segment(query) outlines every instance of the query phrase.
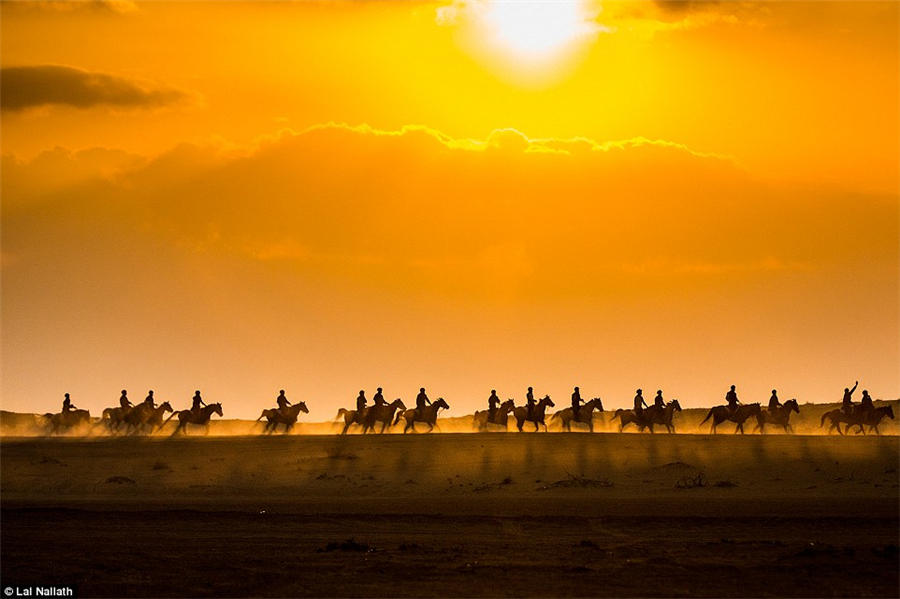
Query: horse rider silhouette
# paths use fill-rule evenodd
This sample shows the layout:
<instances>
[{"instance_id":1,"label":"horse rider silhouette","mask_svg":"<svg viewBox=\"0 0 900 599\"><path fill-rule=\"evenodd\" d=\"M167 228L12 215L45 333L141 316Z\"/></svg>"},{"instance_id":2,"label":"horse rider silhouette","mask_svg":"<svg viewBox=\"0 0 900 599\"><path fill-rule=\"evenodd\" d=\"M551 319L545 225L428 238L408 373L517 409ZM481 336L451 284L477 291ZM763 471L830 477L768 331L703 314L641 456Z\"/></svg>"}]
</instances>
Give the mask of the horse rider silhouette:
<instances>
[{"instance_id":1,"label":"horse rider silhouette","mask_svg":"<svg viewBox=\"0 0 900 599\"><path fill-rule=\"evenodd\" d=\"M62 413L64 413L77 409L71 402L69 393L65 393L64 399L62 405Z\"/></svg>"},{"instance_id":2,"label":"horse rider silhouette","mask_svg":"<svg viewBox=\"0 0 900 599\"><path fill-rule=\"evenodd\" d=\"M571 405L573 413L573 419L577 422L578 420L579 408L582 403L584 403L580 395L579 387L576 386L571 397Z\"/></svg>"},{"instance_id":3,"label":"horse rider silhouette","mask_svg":"<svg viewBox=\"0 0 900 599\"><path fill-rule=\"evenodd\" d=\"M641 416L643 411L643 407L648 407L642 395L642 389L636 389L636 395L634 399L634 411L637 416Z\"/></svg>"},{"instance_id":4,"label":"horse rider silhouette","mask_svg":"<svg viewBox=\"0 0 900 599\"><path fill-rule=\"evenodd\" d=\"M130 408L134 406L127 397L127 391L123 389L121 392L120 400L119 398L121 409L125 412Z\"/></svg>"},{"instance_id":5,"label":"horse rider silhouette","mask_svg":"<svg viewBox=\"0 0 900 599\"><path fill-rule=\"evenodd\" d=\"M421 412L427 405L431 405L431 403L425 392L425 387L419 389L420 390L416 398L416 408L419 412L417 413L421 414Z\"/></svg>"},{"instance_id":6,"label":"horse rider silhouette","mask_svg":"<svg viewBox=\"0 0 900 599\"><path fill-rule=\"evenodd\" d=\"M773 388L772 394L769 400L768 405L768 411L773 412L777 411L782 405L777 395L777 390Z\"/></svg>"},{"instance_id":7,"label":"horse rider silhouette","mask_svg":"<svg viewBox=\"0 0 900 599\"><path fill-rule=\"evenodd\" d=\"M197 389L192 399L192 403L191 412L196 415L200 413L202 407L208 405L201 399L201 392Z\"/></svg>"},{"instance_id":8,"label":"horse rider silhouette","mask_svg":"<svg viewBox=\"0 0 900 599\"><path fill-rule=\"evenodd\" d=\"M290 401L286 398L285 394L285 390L281 389L277 398L276 397L276 402L279 412L283 415L287 416L287 407L292 405Z\"/></svg>"},{"instance_id":9,"label":"horse rider silhouette","mask_svg":"<svg viewBox=\"0 0 900 599\"><path fill-rule=\"evenodd\" d=\"M533 387L528 387L526 398L526 409L527 419L531 419L533 416L533 411L536 404L533 393Z\"/></svg>"},{"instance_id":10,"label":"horse rider silhouette","mask_svg":"<svg viewBox=\"0 0 900 599\"><path fill-rule=\"evenodd\" d=\"M367 400L364 394L364 390L360 390L358 397L356 399L356 404L357 412L360 413L366 408L367 404Z\"/></svg>"},{"instance_id":11,"label":"horse rider silhouette","mask_svg":"<svg viewBox=\"0 0 900 599\"><path fill-rule=\"evenodd\" d=\"M148 406L152 409L156 408L154 397L154 391L149 389L148 396L144 399L144 404Z\"/></svg>"},{"instance_id":12,"label":"horse rider silhouette","mask_svg":"<svg viewBox=\"0 0 900 599\"><path fill-rule=\"evenodd\" d=\"M501 402L499 398L496 393L496 390L492 389L490 397L488 399L489 410L488 419L489 421L493 422L498 406Z\"/></svg>"},{"instance_id":13,"label":"horse rider silhouette","mask_svg":"<svg viewBox=\"0 0 900 599\"><path fill-rule=\"evenodd\" d=\"M873 401L869 394L867 390L863 390L860 404L859 409L861 413L867 413L875 409L874 408Z\"/></svg>"},{"instance_id":14,"label":"horse rider silhouette","mask_svg":"<svg viewBox=\"0 0 900 599\"><path fill-rule=\"evenodd\" d=\"M387 405L387 403L384 399L382 392L383 391L381 387L378 387L376 393L373 397L373 405L376 407Z\"/></svg>"},{"instance_id":15,"label":"horse rider silhouette","mask_svg":"<svg viewBox=\"0 0 900 599\"><path fill-rule=\"evenodd\" d=\"M665 402L663 398L663 394L662 390L658 390L654 400L654 405L656 408L663 409L665 408Z\"/></svg>"},{"instance_id":16,"label":"horse rider silhouette","mask_svg":"<svg viewBox=\"0 0 900 599\"><path fill-rule=\"evenodd\" d=\"M733 414L737 407L741 404L736 393L736 389L735 385L731 385L730 389L727 393L725 397L729 409Z\"/></svg>"},{"instance_id":17,"label":"horse rider silhouette","mask_svg":"<svg viewBox=\"0 0 900 599\"><path fill-rule=\"evenodd\" d=\"M852 394L856 389L858 385L858 381L856 381L852 389L845 388L843 395L842 402L842 410L849 416L852 412L853 407L852 400Z\"/></svg>"}]
</instances>

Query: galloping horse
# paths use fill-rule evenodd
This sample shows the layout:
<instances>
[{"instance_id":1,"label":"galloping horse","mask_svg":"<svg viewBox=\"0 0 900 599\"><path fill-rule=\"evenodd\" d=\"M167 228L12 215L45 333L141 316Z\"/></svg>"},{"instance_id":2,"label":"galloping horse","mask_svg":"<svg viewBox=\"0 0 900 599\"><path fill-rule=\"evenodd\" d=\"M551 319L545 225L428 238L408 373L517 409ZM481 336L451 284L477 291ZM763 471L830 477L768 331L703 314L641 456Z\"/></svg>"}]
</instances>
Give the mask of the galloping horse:
<instances>
[{"instance_id":1,"label":"galloping horse","mask_svg":"<svg viewBox=\"0 0 900 599\"><path fill-rule=\"evenodd\" d=\"M140 432L143 428L147 421L151 418L155 411L149 404L141 403L126 411L122 417L122 421L126 426L126 434ZM170 411L172 411L170 406Z\"/></svg>"},{"instance_id":2,"label":"galloping horse","mask_svg":"<svg viewBox=\"0 0 900 599\"><path fill-rule=\"evenodd\" d=\"M110 408L105 408L102 412L101 423L105 423L109 432L114 433L118 432L123 424L125 424L125 416L134 408L130 408L127 410L121 407L112 407Z\"/></svg>"},{"instance_id":3,"label":"galloping horse","mask_svg":"<svg viewBox=\"0 0 900 599\"><path fill-rule=\"evenodd\" d=\"M178 425L173 433L173 436L181 432L187 435L187 424L192 424L205 427L205 434L209 434L209 424L212 414L216 414L222 418L223 414L221 403L214 403L201 408L198 412L193 412L191 409L176 411L165 420L164 424L173 418L177 416L179 421Z\"/></svg>"},{"instance_id":4,"label":"galloping horse","mask_svg":"<svg viewBox=\"0 0 900 599\"><path fill-rule=\"evenodd\" d=\"M793 429L789 422L790 418L791 412L795 412L799 414L799 407L796 399L790 399L774 411L762 410L757 418L757 425L754 431L757 430L764 434L764 424L769 423L782 426L786 433L793 433Z\"/></svg>"},{"instance_id":5,"label":"galloping horse","mask_svg":"<svg viewBox=\"0 0 900 599\"><path fill-rule=\"evenodd\" d=\"M738 432L744 434L743 426L745 421L752 416L760 418L761 409L759 403L740 405L733 412L726 406L722 405L711 408L705 418L700 424L704 424L711 416L713 419L711 431L714 435L718 425L727 420L737 423L735 434Z\"/></svg>"},{"instance_id":6,"label":"galloping horse","mask_svg":"<svg viewBox=\"0 0 900 599\"><path fill-rule=\"evenodd\" d=\"M373 406L365 411L363 425L363 435L369 430L374 431L376 421L382 423L379 434L383 433L388 425L393 421L396 410L406 410L406 406L402 400L399 398L389 404L378 406Z\"/></svg>"},{"instance_id":7,"label":"galloping horse","mask_svg":"<svg viewBox=\"0 0 900 599\"><path fill-rule=\"evenodd\" d=\"M591 433L594 429L593 422L593 411L595 408L600 412L604 411L601 400L598 396L586 402L579 408L577 420L571 407L558 411L552 415L551 420L559 418L563 428L566 432L571 432L571 425L573 422L587 425Z\"/></svg>"},{"instance_id":8,"label":"galloping horse","mask_svg":"<svg viewBox=\"0 0 900 599\"><path fill-rule=\"evenodd\" d=\"M258 422L263 418L268 419L263 430L264 433L271 433L276 431L279 424L284 424L285 428L284 433L288 433L296 423L300 412L308 414L308 409L304 401L286 407L284 412L277 408L262 410L261 416L255 421Z\"/></svg>"},{"instance_id":9,"label":"galloping horse","mask_svg":"<svg viewBox=\"0 0 900 599\"><path fill-rule=\"evenodd\" d=\"M415 432L415 422L423 422L429 426L429 432L431 432L436 424L437 416L439 409L449 409L449 406L443 398L438 398L435 402L422 408L409 409L398 412L395 420L393 424L396 425L402 417L406 420L406 424L404 428L404 433L411 429Z\"/></svg>"},{"instance_id":10,"label":"galloping horse","mask_svg":"<svg viewBox=\"0 0 900 599\"><path fill-rule=\"evenodd\" d=\"M891 405L875 408L865 414L863 422L859 424L859 432L866 433L863 429L863 425L869 426L870 432L873 430L879 435L881 434L878 426L884 417L888 417L893 420L894 418L894 413ZM849 424L847 428L849 429Z\"/></svg>"},{"instance_id":11,"label":"galloping horse","mask_svg":"<svg viewBox=\"0 0 900 599\"><path fill-rule=\"evenodd\" d=\"M359 424L359 420L357 417L357 410L349 410L341 407L336 414L335 421L343 417L345 423L343 429L340 434L344 435L352 424ZM362 412L364 416L368 408Z\"/></svg>"},{"instance_id":12,"label":"galloping horse","mask_svg":"<svg viewBox=\"0 0 900 599\"><path fill-rule=\"evenodd\" d=\"M78 409L75 410L65 411L58 413L47 413L43 415L43 419L50 428L49 433L51 435L58 433L62 430L66 430L89 424L90 422L90 414L88 410Z\"/></svg>"},{"instance_id":13,"label":"galloping horse","mask_svg":"<svg viewBox=\"0 0 900 599\"><path fill-rule=\"evenodd\" d=\"M515 418L518 431L523 433L523 426L526 421L530 421L534 423L536 433L539 429L539 426L543 426L546 433L547 427L545 421L546 407L556 407L548 394L533 407L531 418L527 415L527 406L518 406L512 411Z\"/></svg>"},{"instance_id":14,"label":"galloping horse","mask_svg":"<svg viewBox=\"0 0 900 599\"><path fill-rule=\"evenodd\" d=\"M849 416L840 409L831 410L822 415L820 426L824 426L825 420L829 419L831 423L828 433L835 429L840 434L848 433L851 426L858 426L857 434L861 433L865 434L864 426L869 426L870 432L873 431L880 435L878 426L884 417L888 417L894 420L894 414L891 406L884 406L863 412L856 409ZM840 423L846 423L845 431L841 432Z\"/></svg>"},{"instance_id":15,"label":"galloping horse","mask_svg":"<svg viewBox=\"0 0 900 599\"><path fill-rule=\"evenodd\" d=\"M642 431L647 427L651 433L655 432L653 428L656 423L665 426L668 433L675 433L675 428L673 423L674 413L682 411L680 404L676 398L664 404L666 405L661 409L655 405L649 407L643 410L640 417L633 410L617 409L612 419L620 418L620 433L629 424L633 423Z\"/></svg>"},{"instance_id":16,"label":"galloping horse","mask_svg":"<svg viewBox=\"0 0 900 599\"><path fill-rule=\"evenodd\" d=\"M148 434L152 435L154 431L163 427L163 415L167 412L173 412L173 409L167 400L155 408L150 414L145 423L150 429Z\"/></svg>"},{"instance_id":17,"label":"galloping horse","mask_svg":"<svg viewBox=\"0 0 900 599\"><path fill-rule=\"evenodd\" d=\"M489 425L501 426L503 430L507 430L509 413L515 409L514 400L509 399L500 404L495 413L493 419L489 418L490 414L489 410L476 411L473 416L473 428L479 431L486 431Z\"/></svg>"}]
</instances>

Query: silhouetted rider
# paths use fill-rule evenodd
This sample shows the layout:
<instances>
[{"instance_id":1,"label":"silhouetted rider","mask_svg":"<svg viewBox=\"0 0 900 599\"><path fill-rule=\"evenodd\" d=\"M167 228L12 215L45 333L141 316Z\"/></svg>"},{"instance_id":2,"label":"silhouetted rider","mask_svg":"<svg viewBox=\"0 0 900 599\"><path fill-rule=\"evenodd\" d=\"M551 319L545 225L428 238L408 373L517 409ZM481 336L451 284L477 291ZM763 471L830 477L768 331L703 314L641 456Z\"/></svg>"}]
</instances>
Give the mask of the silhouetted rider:
<instances>
[{"instance_id":1,"label":"silhouetted rider","mask_svg":"<svg viewBox=\"0 0 900 599\"><path fill-rule=\"evenodd\" d=\"M779 409L782 405L777 395L777 390L773 388L772 394L769 400L768 405L768 409L770 412L774 412Z\"/></svg>"},{"instance_id":2,"label":"silhouetted rider","mask_svg":"<svg viewBox=\"0 0 900 599\"><path fill-rule=\"evenodd\" d=\"M154 391L149 389L148 394L144 401L145 405L154 410L156 407L154 396Z\"/></svg>"},{"instance_id":3,"label":"silhouetted rider","mask_svg":"<svg viewBox=\"0 0 900 599\"><path fill-rule=\"evenodd\" d=\"M356 407L358 413L362 413L365 409L367 405L367 400L364 394L364 390L360 390L358 397L356 399Z\"/></svg>"},{"instance_id":4,"label":"silhouetted rider","mask_svg":"<svg viewBox=\"0 0 900 599\"><path fill-rule=\"evenodd\" d=\"M845 388L842 400L842 411L849 415L852 411L852 394L856 389L858 385L858 381L856 381L852 389Z\"/></svg>"},{"instance_id":5,"label":"silhouetted rider","mask_svg":"<svg viewBox=\"0 0 900 599\"><path fill-rule=\"evenodd\" d=\"M725 397L729 410L734 412L740 404L738 397L736 393L736 389L735 385L731 385L730 389L727 393Z\"/></svg>"},{"instance_id":6,"label":"silhouetted rider","mask_svg":"<svg viewBox=\"0 0 900 599\"><path fill-rule=\"evenodd\" d=\"M490 397L488 398L489 410L489 420L493 421L495 417L497 410L498 405L501 403L499 398L496 394L496 390L492 389Z\"/></svg>"},{"instance_id":7,"label":"silhouetted rider","mask_svg":"<svg viewBox=\"0 0 900 599\"><path fill-rule=\"evenodd\" d=\"M286 391L282 389L276 399L277 406L279 411L284 415L288 406L292 405L290 401L286 397L285 392Z\"/></svg>"},{"instance_id":8,"label":"silhouetted rider","mask_svg":"<svg viewBox=\"0 0 900 599\"><path fill-rule=\"evenodd\" d=\"M119 400L120 401L120 405L123 411L127 411L130 408L134 406L127 397L127 391L123 389Z\"/></svg>"},{"instance_id":9,"label":"silhouetted rider","mask_svg":"<svg viewBox=\"0 0 900 599\"><path fill-rule=\"evenodd\" d=\"M425 387L421 388L416 398L416 408L421 412L426 406L431 404L425 392Z\"/></svg>"},{"instance_id":10,"label":"silhouetted rider","mask_svg":"<svg viewBox=\"0 0 900 599\"><path fill-rule=\"evenodd\" d=\"M533 418L534 410L536 404L533 393L533 387L528 387L526 398L526 419L530 419Z\"/></svg>"},{"instance_id":11,"label":"silhouetted rider","mask_svg":"<svg viewBox=\"0 0 900 599\"><path fill-rule=\"evenodd\" d=\"M654 406L661 410L665 408L665 403L663 398L663 394L661 390L658 390L654 400Z\"/></svg>"},{"instance_id":12,"label":"silhouetted rider","mask_svg":"<svg viewBox=\"0 0 900 599\"><path fill-rule=\"evenodd\" d=\"M191 411L196 414L199 413L202 408L207 405L201 398L201 392L197 389L192 399L192 404Z\"/></svg>"},{"instance_id":13,"label":"silhouetted rider","mask_svg":"<svg viewBox=\"0 0 900 599\"><path fill-rule=\"evenodd\" d=\"M642 389L636 389L636 394L634 400L634 410L637 416L642 415L643 409L644 407L648 407L642 395Z\"/></svg>"},{"instance_id":14,"label":"silhouetted rider","mask_svg":"<svg viewBox=\"0 0 900 599\"><path fill-rule=\"evenodd\" d=\"M373 397L373 404L375 407L387 405L387 403L384 399L382 392L382 388L378 386L376 394Z\"/></svg>"},{"instance_id":15,"label":"silhouetted rider","mask_svg":"<svg viewBox=\"0 0 900 599\"><path fill-rule=\"evenodd\" d=\"M863 390L860 405L860 412L866 413L874 409L873 401L869 394L867 390Z\"/></svg>"},{"instance_id":16,"label":"silhouetted rider","mask_svg":"<svg viewBox=\"0 0 900 599\"><path fill-rule=\"evenodd\" d=\"M579 415L579 408L582 403L584 403L580 395L579 387L576 386L573 393L571 397L571 404L573 412L573 417L577 422Z\"/></svg>"},{"instance_id":17,"label":"silhouetted rider","mask_svg":"<svg viewBox=\"0 0 900 599\"><path fill-rule=\"evenodd\" d=\"M71 402L69 393L65 393L64 399L62 405L62 412L65 413L69 412L69 411L77 409Z\"/></svg>"}]
</instances>

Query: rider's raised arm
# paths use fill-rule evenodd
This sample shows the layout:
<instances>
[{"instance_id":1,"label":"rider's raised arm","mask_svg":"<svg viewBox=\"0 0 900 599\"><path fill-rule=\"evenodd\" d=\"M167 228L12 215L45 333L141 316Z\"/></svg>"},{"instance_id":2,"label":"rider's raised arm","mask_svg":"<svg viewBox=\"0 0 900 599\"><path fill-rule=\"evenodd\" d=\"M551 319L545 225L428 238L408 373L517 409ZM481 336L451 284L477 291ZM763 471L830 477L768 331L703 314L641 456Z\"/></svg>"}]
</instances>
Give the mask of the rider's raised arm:
<instances>
[{"instance_id":1,"label":"rider's raised arm","mask_svg":"<svg viewBox=\"0 0 900 599\"><path fill-rule=\"evenodd\" d=\"M851 396L856 389L857 389L858 385L858 381L856 381L853 387L850 389L849 393Z\"/></svg>"}]
</instances>

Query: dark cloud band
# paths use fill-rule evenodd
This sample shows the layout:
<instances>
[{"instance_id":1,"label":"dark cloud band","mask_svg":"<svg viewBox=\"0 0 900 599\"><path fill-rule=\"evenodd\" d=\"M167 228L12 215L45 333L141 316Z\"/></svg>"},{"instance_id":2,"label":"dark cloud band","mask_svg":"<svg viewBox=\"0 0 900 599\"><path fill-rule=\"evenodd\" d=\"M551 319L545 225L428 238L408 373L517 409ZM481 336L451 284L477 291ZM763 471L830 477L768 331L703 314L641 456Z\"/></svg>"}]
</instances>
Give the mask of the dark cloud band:
<instances>
[{"instance_id":1,"label":"dark cloud band","mask_svg":"<svg viewBox=\"0 0 900 599\"><path fill-rule=\"evenodd\" d=\"M127 108L151 108L180 102L187 97L183 92L170 88L152 88L126 78L99 72L91 72L66 66L52 65L7 67L0 70L0 104L5 111L17 111L45 105L65 105L80 108L88 108L96 106L111 106Z\"/></svg>"}]
</instances>

